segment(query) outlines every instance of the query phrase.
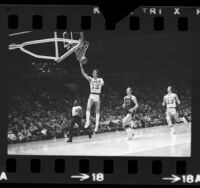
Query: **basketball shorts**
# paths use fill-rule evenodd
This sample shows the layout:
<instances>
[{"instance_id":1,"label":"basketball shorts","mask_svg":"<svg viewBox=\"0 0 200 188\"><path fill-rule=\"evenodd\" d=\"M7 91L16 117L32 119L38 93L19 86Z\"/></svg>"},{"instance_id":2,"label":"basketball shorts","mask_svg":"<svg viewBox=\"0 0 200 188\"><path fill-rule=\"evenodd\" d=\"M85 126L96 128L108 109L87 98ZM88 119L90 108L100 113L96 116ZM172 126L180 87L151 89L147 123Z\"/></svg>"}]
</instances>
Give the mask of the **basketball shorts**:
<instances>
[{"instance_id":1,"label":"basketball shorts","mask_svg":"<svg viewBox=\"0 0 200 188\"><path fill-rule=\"evenodd\" d=\"M131 122L133 119L133 114L132 113L128 113L124 118L123 120L123 124L124 128L131 127Z\"/></svg>"},{"instance_id":2,"label":"basketball shorts","mask_svg":"<svg viewBox=\"0 0 200 188\"><path fill-rule=\"evenodd\" d=\"M176 109L177 108L168 108L166 112L166 115L170 117L174 116L177 112Z\"/></svg>"},{"instance_id":3,"label":"basketball shorts","mask_svg":"<svg viewBox=\"0 0 200 188\"><path fill-rule=\"evenodd\" d=\"M98 103L102 102L100 100L100 95L98 94L90 94L89 97L88 101L89 100L91 102L100 102Z\"/></svg>"}]
</instances>

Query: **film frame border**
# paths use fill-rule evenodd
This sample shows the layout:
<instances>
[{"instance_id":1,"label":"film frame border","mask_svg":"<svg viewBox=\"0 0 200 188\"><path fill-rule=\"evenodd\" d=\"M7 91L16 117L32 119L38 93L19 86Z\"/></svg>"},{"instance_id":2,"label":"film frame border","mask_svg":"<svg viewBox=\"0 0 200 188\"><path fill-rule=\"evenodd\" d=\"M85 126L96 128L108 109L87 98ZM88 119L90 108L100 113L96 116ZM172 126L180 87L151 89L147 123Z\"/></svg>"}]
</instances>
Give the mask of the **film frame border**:
<instances>
[{"instance_id":1,"label":"film frame border","mask_svg":"<svg viewBox=\"0 0 200 188\"><path fill-rule=\"evenodd\" d=\"M191 170L190 168L187 169L192 158L197 156L193 156L194 152L193 147L192 145L192 151L191 158L178 158L174 157L170 159L169 158L157 157L147 157L149 158L141 157L123 157L122 160L124 165L120 165L120 166L124 166L122 171L128 171L123 169L127 166L127 160L129 165L130 166L134 165L139 166L137 173L136 172L137 175L142 173L142 169L146 172L146 169L145 169L141 168L140 158L141 159L143 159L147 164L149 173L151 171L154 175L158 175L162 174L163 168L160 168L166 165L166 163L170 164L173 163L173 169L175 165L176 167L176 174L183 174L187 173L188 169ZM85 168L88 169L88 162L88 158L90 159L89 163L94 163L94 164L101 158L100 160L102 164L106 164L105 169L101 168L97 169L93 169L95 170L93 171L101 169L101 173L103 170L105 174L110 174L110 176L114 173L116 172L119 173L121 168L117 167L116 170L113 170L110 171L110 169L106 167L108 166L112 169L115 164L116 164L118 159L122 159L119 157L107 157L76 157L72 157L72 160L70 159L70 165L74 164L81 173L85 172L86 174ZM23 156L28 166L31 168L29 162L33 159L32 164L34 164L34 168L32 169L34 173L39 175L34 177L39 177L42 173L42 176L44 171L41 171L41 173L38 173L38 168L41 164L42 166L41 170L42 169L48 164L43 163L45 157L46 159L46 156L39 157L35 156ZM8 161L5 163L9 163L13 164L10 170L9 164L6 165L7 173L11 176L15 174L15 170L11 169L16 165L16 169L19 165L18 161L22 162L21 156L12 156L11 158L9 155L6 161ZM69 170L67 167L67 163L69 163L69 158L71 158L71 157L66 156L60 157L56 157L56 159L54 159L54 157L49 157L48 155L49 160L51 158L52 164L57 160L62 160L62 162L56 162L61 164L65 162L65 168L66 166L65 172ZM41 158L42 163L40 163L37 159ZM76 162L71 164L71 163L74 158ZM194 132L192 130L192 137L194 136ZM104 183L109 183L111 182L106 182L106 178ZM114 178L110 177L110 179L114 180ZM194 141L193 137L192 139L192 143ZM135 162L128 162L130 161L137 161ZM80 166L78 165L77 167L77 164L81 164ZM74 183L78 183L76 180ZM90 169L89 167L89 173L91 170ZM63 173L62 172L58 173L58 174ZM163 160L164 158L164 162L163 164ZM124 177L125 179L128 177ZM133 173L134 175L134 172L130 172ZM74 182L69 182L72 183ZM138 183L137 181L136 184Z\"/></svg>"}]
</instances>

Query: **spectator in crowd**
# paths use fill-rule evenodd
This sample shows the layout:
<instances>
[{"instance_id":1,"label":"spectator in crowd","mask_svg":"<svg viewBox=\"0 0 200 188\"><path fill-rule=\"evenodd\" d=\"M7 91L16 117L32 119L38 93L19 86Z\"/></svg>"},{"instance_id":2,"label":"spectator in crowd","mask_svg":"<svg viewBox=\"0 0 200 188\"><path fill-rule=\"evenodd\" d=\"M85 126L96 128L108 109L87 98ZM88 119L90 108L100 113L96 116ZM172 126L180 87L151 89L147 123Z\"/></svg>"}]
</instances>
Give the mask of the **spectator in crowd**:
<instances>
[{"instance_id":1,"label":"spectator in crowd","mask_svg":"<svg viewBox=\"0 0 200 188\"><path fill-rule=\"evenodd\" d=\"M53 139L66 137L69 130L69 115L71 110L71 106L75 94L66 87L65 86L65 81L61 79L41 78L36 78L23 79L16 79L10 86L9 92L8 117L9 122L8 127L8 143L25 142L35 140ZM139 128L145 128L158 125L166 125L165 114L165 109L161 106L163 96L165 93L166 84L174 85L180 97L181 103L179 107L182 114L187 117L188 121L192 121L191 114L191 102L190 77L183 74L171 76L171 73L153 73L151 74L126 76L117 76L113 79L106 78L106 86L103 90L101 108L101 116L99 130L100 133L109 131L124 130L121 126L122 116L119 106L124 102L120 100L124 94L124 89L129 85L133 87L134 93L138 100L139 106L137 113L138 114L137 121ZM81 83L80 84L81 90L77 92L82 94L78 98L82 104L87 104L88 86ZM91 123L93 124L95 115L91 111ZM82 106L84 112L87 106ZM80 135L85 133L79 132ZM85 117L83 117L83 121L85 121ZM176 79L177 77L181 79Z\"/></svg>"}]
</instances>

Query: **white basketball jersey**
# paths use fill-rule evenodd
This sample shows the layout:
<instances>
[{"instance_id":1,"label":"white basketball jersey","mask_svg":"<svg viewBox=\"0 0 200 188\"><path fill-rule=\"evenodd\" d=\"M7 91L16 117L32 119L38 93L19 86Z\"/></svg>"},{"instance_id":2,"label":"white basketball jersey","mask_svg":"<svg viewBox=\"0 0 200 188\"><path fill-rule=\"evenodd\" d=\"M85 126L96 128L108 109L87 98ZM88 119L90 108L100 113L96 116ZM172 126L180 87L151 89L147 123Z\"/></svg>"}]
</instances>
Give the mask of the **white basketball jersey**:
<instances>
[{"instance_id":1,"label":"white basketball jersey","mask_svg":"<svg viewBox=\"0 0 200 188\"><path fill-rule=\"evenodd\" d=\"M92 78L90 82L90 91L91 93L95 93L100 94L101 93L101 89L104 82L102 78L98 78L96 79Z\"/></svg>"},{"instance_id":2,"label":"white basketball jersey","mask_svg":"<svg viewBox=\"0 0 200 188\"><path fill-rule=\"evenodd\" d=\"M174 107L175 109L176 105L176 94L173 93L165 95L165 99L167 107L168 108L173 108Z\"/></svg>"}]
</instances>

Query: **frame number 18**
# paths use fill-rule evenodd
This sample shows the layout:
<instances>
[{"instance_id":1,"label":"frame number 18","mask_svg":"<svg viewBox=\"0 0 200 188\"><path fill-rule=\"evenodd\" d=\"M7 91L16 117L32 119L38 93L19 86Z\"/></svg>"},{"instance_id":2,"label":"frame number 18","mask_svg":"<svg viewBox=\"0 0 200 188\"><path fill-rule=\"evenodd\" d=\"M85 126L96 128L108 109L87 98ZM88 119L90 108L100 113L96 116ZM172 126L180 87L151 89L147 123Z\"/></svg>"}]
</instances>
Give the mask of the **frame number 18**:
<instances>
[{"instance_id":1,"label":"frame number 18","mask_svg":"<svg viewBox=\"0 0 200 188\"><path fill-rule=\"evenodd\" d=\"M95 181L101 182L104 181L104 174L102 173L92 173L92 180Z\"/></svg>"}]
</instances>

